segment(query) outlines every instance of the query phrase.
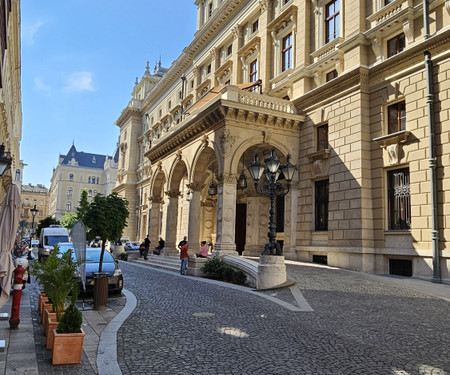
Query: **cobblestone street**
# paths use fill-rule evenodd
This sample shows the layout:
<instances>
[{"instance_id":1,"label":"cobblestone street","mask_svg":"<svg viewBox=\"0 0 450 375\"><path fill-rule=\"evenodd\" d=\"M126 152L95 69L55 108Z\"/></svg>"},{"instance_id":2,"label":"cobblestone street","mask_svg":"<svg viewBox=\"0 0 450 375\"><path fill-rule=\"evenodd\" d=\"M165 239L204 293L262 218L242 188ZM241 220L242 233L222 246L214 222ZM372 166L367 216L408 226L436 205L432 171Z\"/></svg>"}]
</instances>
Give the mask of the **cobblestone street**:
<instances>
[{"instance_id":1,"label":"cobblestone street","mask_svg":"<svg viewBox=\"0 0 450 375\"><path fill-rule=\"evenodd\" d=\"M264 292L265 296L277 298L283 305L249 292L194 278L181 276L122 262L125 278L125 286L137 297L137 308L118 331L118 362L124 374L309 374L432 375L450 374L450 322L448 301L393 285L390 278L379 278L364 274L322 267L288 264L288 277L298 282L292 289ZM302 307L295 296L300 290L312 310L294 311L286 306Z\"/></svg>"}]
</instances>

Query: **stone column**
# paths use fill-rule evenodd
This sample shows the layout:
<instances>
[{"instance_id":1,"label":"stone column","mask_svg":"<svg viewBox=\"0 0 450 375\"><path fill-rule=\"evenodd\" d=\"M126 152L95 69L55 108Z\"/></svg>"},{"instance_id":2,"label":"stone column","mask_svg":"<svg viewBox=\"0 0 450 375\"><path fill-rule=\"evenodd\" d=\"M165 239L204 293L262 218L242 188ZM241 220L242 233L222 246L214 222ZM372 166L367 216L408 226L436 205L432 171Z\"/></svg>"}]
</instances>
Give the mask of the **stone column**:
<instances>
[{"instance_id":1,"label":"stone column","mask_svg":"<svg viewBox=\"0 0 450 375\"><path fill-rule=\"evenodd\" d=\"M223 174L219 179L218 187L217 206L217 224L216 243L215 250L219 252L220 256L225 255L236 255L235 232L236 199L237 176L232 174Z\"/></svg>"},{"instance_id":2,"label":"stone column","mask_svg":"<svg viewBox=\"0 0 450 375\"><path fill-rule=\"evenodd\" d=\"M166 226L166 231L165 246L160 254L165 255L176 255L180 253L176 246L177 221L178 215L178 203L180 192L178 191L167 191L166 194L169 198L167 209Z\"/></svg>"},{"instance_id":3,"label":"stone column","mask_svg":"<svg viewBox=\"0 0 450 375\"><path fill-rule=\"evenodd\" d=\"M201 211L201 224L200 228L201 234L200 232L201 240L207 241L207 243L213 243L212 234L216 234L216 228L215 228L217 212L215 202L211 200L207 200L201 203L202 208Z\"/></svg>"},{"instance_id":4,"label":"stone column","mask_svg":"<svg viewBox=\"0 0 450 375\"><path fill-rule=\"evenodd\" d=\"M162 197L152 197L152 201L149 214L150 218L150 226L149 230L150 238L152 245L150 246L154 247L157 246L158 241L161 234L160 232L161 224L161 216L160 212L161 212Z\"/></svg>"},{"instance_id":5,"label":"stone column","mask_svg":"<svg viewBox=\"0 0 450 375\"><path fill-rule=\"evenodd\" d=\"M192 255L198 253L200 249L200 215L201 203L200 199L202 186L198 184L191 184L188 186L191 191L191 197L189 203L188 231L188 239L190 254Z\"/></svg>"},{"instance_id":6,"label":"stone column","mask_svg":"<svg viewBox=\"0 0 450 375\"><path fill-rule=\"evenodd\" d=\"M260 241L260 223L259 225L260 217L260 197L254 196L249 196L247 199L247 222L246 239L245 250L244 255L249 256L259 256L262 251L264 246L261 246Z\"/></svg>"}]
</instances>

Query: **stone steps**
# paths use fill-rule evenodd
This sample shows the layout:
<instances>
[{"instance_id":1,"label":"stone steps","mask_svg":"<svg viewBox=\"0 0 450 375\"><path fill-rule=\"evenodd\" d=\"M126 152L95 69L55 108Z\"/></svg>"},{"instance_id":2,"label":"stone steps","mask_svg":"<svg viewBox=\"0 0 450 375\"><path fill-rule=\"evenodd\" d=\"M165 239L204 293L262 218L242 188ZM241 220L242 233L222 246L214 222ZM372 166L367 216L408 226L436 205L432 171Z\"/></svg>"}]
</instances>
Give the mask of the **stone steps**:
<instances>
[{"instance_id":1,"label":"stone steps","mask_svg":"<svg viewBox=\"0 0 450 375\"><path fill-rule=\"evenodd\" d=\"M150 254L148 256L148 260L144 260L144 259L139 257L135 258L131 258L131 261L137 263L148 266L169 271L176 272L180 272L180 261L179 257L175 256L161 256Z\"/></svg>"}]
</instances>

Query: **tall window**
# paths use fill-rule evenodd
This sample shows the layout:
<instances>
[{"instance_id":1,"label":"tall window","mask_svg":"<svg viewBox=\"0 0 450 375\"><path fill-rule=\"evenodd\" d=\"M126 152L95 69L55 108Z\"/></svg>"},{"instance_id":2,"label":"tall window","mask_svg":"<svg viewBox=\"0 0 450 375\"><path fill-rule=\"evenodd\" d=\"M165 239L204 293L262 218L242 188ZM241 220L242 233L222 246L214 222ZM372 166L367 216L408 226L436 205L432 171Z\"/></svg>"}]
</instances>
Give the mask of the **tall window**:
<instances>
[{"instance_id":1,"label":"tall window","mask_svg":"<svg viewBox=\"0 0 450 375\"><path fill-rule=\"evenodd\" d=\"M67 197L70 198L71 198L73 194L73 190L70 186L67 191Z\"/></svg>"},{"instance_id":2,"label":"tall window","mask_svg":"<svg viewBox=\"0 0 450 375\"><path fill-rule=\"evenodd\" d=\"M254 32L258 31L259 27L259 22L257 19L252 25L252 33L256 33Z\"/></svg>"},{"instance_id":3,"label":"tall window","mask_svg":"<svg viewBox=\"0 0 450 375\"><path fill-rule=\"evenodd\" d=\"M394 104L388 107L388 133L390 134L395 133L399 131L406 130L406 115L405 102L403 101Z\"/></svg>"},{"instance_id":4,"label":"tall window","mask_svg":"<svg viewBox=\"0 0 450 375\"><path fill-rule=\"evenodd\" d=\"M282 39L282 70L283 72L287 70L288 69L292 68L292 38L292 33L291 33Z\"/></svg>"},{"instance_id":5,"label":"tall window","mask_svg":"<svg viewBox=\"0 0 450 375\"><path fill-rule=\"evenodd\" d=\"M390 230L401 230L410 229L411 225L410 189L410 181L409 168L397 169L399 170L388 171L388 225Z\"/></svg>"},{"instance_id":6,"label":"tall window","mask_svg":"<svg viewBox=\"0 0 450 375\"><path fill-rule=\"evenodd\" d=\"M249 80L251 82L256 82L257 80L257 71L258 67L257 60L254 60L254 61L250 63L250 67Z\"/></svg>"},{"instance_id":7,"label":"tall window","mask_svg":"<svg viewBox=\"0 0 450 375\"><path fill-rule=\"evenodd\" d=\"M67 202L66 205L66 211L69 212L71 211L72 207L72 206L71 202Z\"/></svg>"},{"instance_id":8,"label":"tall window","mask_svg":"<svg viewBox=\"0 0 450 375\"><path fill-rule=\"evenodd\" d=\"M315 182L315 231L328 231L328 206L329 184L329 180L323 180Z\"/></svg>"},{"instance_id":9,"label":"tall window","mask_svg":"<svg viewBox=\"0 0 450 375\"><path fill-rule=\"evenodd\" d=\"M340 0L335 0L326 5L326 43L330 42L338 37L340 32L339 30L340 26L340 17L339 13L340 7Z\"/></svg>"},{"instance_id":10,"label":"tall window","mask_svg":"<svg viewBox=\"0 0 450 375\"><path fill-rule=\"evenodd\" d=\"M317 129L317 151L320 151L328 148L328 124L323 124L325 125L318 126Z\"/></svg>"},{"instance_id":11,"label":"tall window","mask_svg":"<svg viewBox=\"0 0 450 375\"><path fill-rule=\"evenodd\" d=\"M405 35L406 34L402 33L387 41L387 53L388 57L394 56L395 55L403 51L405 47Z\"/></svg>"}]
</instances>

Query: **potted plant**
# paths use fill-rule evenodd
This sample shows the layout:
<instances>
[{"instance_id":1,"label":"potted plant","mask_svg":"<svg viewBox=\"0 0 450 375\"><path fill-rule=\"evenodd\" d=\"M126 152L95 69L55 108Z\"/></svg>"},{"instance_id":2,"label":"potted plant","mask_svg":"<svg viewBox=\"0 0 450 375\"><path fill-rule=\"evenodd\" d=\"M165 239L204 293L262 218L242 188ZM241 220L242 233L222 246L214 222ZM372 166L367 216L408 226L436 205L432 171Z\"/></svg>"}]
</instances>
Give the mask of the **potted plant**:
<instances>
[{"instance_id":1,"label":"potted plant","mask_svg":"<svg viewBox=\"0 0 450 375\"><path fill-rule=\"evenodd\" d=\"M81 327L82 325L82 315L81 313L75 304L77 294L74 290L72 293L72 300L70 306L67 308L59 321L57 328L53 330L53 343L52 364L73 364L81 362L83 347L85 333Z\"/></svg>"}]
</instances>

